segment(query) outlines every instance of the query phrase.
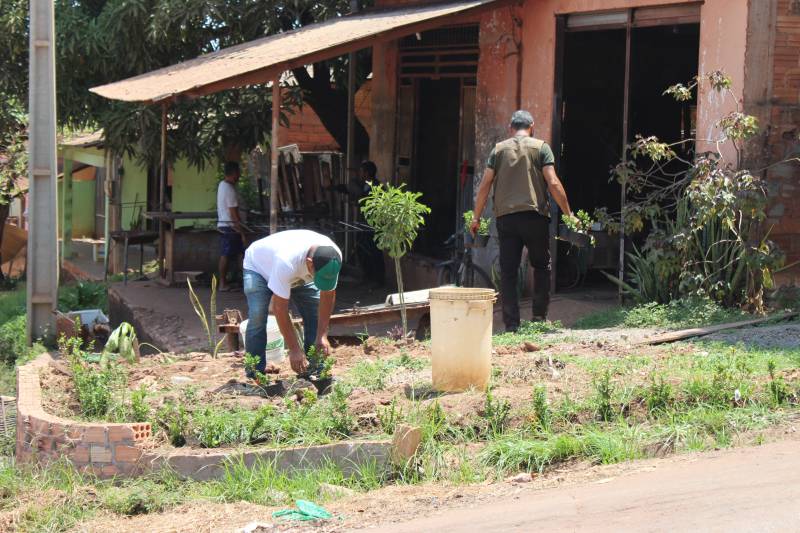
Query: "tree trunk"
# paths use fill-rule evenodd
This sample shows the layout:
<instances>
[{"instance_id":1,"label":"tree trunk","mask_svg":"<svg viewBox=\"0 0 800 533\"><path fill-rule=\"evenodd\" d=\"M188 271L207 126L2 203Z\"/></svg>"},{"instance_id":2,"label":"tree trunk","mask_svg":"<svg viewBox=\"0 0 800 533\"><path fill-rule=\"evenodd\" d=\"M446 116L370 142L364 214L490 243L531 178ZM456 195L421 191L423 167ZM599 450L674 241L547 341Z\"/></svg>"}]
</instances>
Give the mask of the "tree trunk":
<instances>
[{"instance_id":1,"label":"tree trunk","mask_svg":"<svg viewBox=\"0 0 800 533\"><path fill-rule=\"evenodd\" d=\"M405 340L408 336L408 331L406 307L405 301L400 258L394 258L397 282L401 309L401 313L403 337Z\"/></svg>"},{"instance_id":2,"label":"tree trunk","mask_svg":"<svg viewBox=\"0 0 800 533\"><path fill-rule=\"evenodd\" d=\"M347 150L347 121L348 98L347 91L338 90L332 85L331 80L317 73L330 72L326 63L314 64L315 77L311 77L305 68L294 69L293 73L300 86L305 91L304 103L310 106L318 116L327 130L333 137L342 150ZM357 156L366 156L369 152L369 136L364 126L356 116L355 125L355 152Z\"/></svg>"},{"instance_id":3,"label":"tree trunk","mask_svg":"<svg viewBox=\"0 0 800 533\"><path fill-rule=\"evenodd\" d=\"M3 259L2 254L2 246L4 230L5 224L9 214L10 210L10 203L6 203L4 204L0 204L0 281L4 280L4 274L2 270Z\"/></svg>"}]
</instances>

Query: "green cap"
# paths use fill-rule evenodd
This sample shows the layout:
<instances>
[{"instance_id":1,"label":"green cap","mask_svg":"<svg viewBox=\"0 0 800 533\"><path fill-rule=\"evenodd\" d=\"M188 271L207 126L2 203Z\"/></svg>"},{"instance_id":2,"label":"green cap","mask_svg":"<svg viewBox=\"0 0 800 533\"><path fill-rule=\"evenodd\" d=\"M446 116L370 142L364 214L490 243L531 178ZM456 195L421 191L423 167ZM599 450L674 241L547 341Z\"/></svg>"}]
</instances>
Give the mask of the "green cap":
<instances>
[{"instance_id":1,"label":"green cap","mask_svg":"<svg viewBox=\"0 0 800 533\"><path fill-rule=\"evenodd\" d=\"M321 291L330 291L336 289L341 268L341 257L339 253L335 248L328 246L320 246L315 251L312 257L315 271L314 282L317 288Z\"/></svg>"}]
</instances>

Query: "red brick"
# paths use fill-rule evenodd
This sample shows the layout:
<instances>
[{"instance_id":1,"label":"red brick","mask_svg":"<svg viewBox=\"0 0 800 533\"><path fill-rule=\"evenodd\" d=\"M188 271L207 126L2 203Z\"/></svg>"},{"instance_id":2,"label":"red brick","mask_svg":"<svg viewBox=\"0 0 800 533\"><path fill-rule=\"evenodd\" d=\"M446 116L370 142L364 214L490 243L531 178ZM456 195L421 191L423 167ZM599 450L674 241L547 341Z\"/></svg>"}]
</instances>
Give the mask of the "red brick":
<instances>
[{"instance_id":1,"label":"red brick","mask_svg":"<svg viewBox=\"0 0 800 533\"><path fill-rule=\"evenodd\" d=\"M106 426L92 425L94 426L87 426L84 431L82 438L83 442L91 444L106 444Z\"/></svg>"},{"instance_id":2,"label":"red brick","mask_svg":"<svg viewBox=\"0 0 800 533\"><path fill-rule=\"evenodd\" d=\"M81 445L75 448L69 452L69 459L75 463L85 464L89 462L90 458L89 447Z\"/></svg>"},{"instance_id":3,"label":"red brick","mask_svg":"<svg viewBox=\"0 0 800 533\"><path fill-rule=\"evenodd\" d=\"M103 463L112 463L112 453L111 449L104 446L92 445L89 450L90 456L90 460L92 464Z\"/></svg>"},{"instance_id":4,"label":"red brick","mask_svg":"<svg viewBox=\"0 0 800 533\"><path fill-rule=\"evenodd\" d=\"M114 457L115 461L120 462L137 462L140 458L143 452L138 448L133 446L121 445L116 445L114 448Z\"/></svg>"},{"instance_id":5,"label":"red brick","mask_svg":"<svg viewBox=\"0 0 800 533\"><path fill-rule=\"evenodd\" d=\"M124 441L132 441L134 438L134 432L132 428L128 426L122 425L117 425L113 426L108 426L108 439L109 443L114 443Z\"/></svg>"}]
</instances>

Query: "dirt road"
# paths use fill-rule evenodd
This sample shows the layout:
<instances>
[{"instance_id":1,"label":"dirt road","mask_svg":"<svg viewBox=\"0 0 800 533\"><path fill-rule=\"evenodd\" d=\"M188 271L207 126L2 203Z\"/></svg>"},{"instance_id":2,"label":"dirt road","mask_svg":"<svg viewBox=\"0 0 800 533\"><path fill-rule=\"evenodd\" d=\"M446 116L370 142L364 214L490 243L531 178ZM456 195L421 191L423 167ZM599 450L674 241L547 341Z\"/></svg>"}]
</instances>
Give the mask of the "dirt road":
<instances>
[{"instance_id":1,"label":"dirt road","mask_svg":"<svg viewBox=\"0 0 800 533\"><path fill-rule=\"evenodd\" d=\"M744 448L711 455L700 455L694 460L657 465L648 470L585 485L522 493L513 500L461 509L444 510L432 516L397 524L380 526L380 531L388 533L438 531L456 532L525 531L721 531L800 531L800 442L786 441L753 448Z\"/></svg>"}]
</instances>

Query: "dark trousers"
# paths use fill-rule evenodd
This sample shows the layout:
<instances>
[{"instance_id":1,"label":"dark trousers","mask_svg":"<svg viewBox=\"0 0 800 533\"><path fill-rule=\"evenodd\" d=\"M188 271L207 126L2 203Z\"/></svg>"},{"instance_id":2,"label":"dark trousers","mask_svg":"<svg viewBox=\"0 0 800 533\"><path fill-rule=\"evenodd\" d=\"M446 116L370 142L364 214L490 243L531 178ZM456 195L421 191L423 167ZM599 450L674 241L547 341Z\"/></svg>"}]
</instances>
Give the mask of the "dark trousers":
<instances>
[{"instance_id":1,"label":"dark trousers","mask_svg":"<svg viewBox=\"0 0 800 533\"><path fill-rule=\"evenodd\" d=\"M519 272L523 246L528 249L529 261L534 270L533 318L545 319L549 307L551 282L550 280L551 264L549 234L550 219L533 211L528 211L497 217L497 226L499 241L499 254L501 273L501 295L504 323L507 330L515 330L520 326L519 295L517 291Z\"/></svg>"}]
</instances>

